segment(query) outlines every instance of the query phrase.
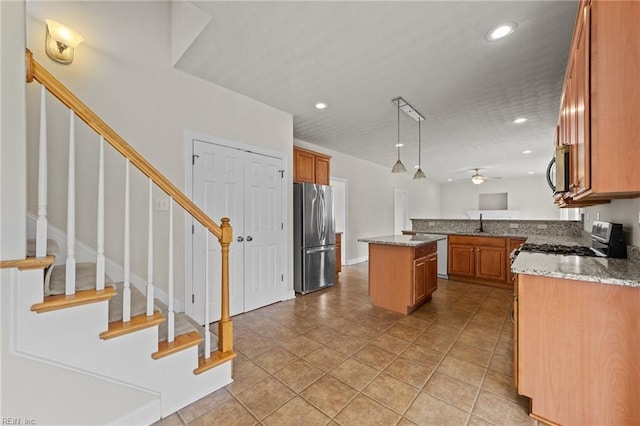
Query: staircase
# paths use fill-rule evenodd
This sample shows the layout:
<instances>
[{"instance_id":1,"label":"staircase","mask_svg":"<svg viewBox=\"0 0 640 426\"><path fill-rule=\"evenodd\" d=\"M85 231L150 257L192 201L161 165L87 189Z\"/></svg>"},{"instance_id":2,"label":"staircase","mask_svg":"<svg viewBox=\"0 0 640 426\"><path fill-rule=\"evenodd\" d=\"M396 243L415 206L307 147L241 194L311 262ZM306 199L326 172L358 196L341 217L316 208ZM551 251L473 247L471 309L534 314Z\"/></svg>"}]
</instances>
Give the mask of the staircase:
<instances>
[{"instance_id":1,"label":"staircase","mask_svg":"<svg viewBox=\"0 0 640 426\"><path fill-rule=\"evenodd\" d=\"M228 219L223 217L221 226L215 223L65 87L37 63L27 50L27 82L38 81L41 85L38 215L36 226L36 239L28 242L26 258L2 262L0 267L16 270L12 276L13 342L16 353L148 391L159 396L160 408L157 418L164 417L231 382L231 361L235 356L232 347L232 324L229 314L228 252L233 233ZM220 309L217 334L210 331L209 320L202 327L185 315L174 310L173 247L173 212L174 202L218 240L222 254L222 262L217 268L221 282ZM100 135L97 224L96 262L75 262L75 142L74 119L79 118ZM45 98L47 91L69 108L70 118L66 253L59 253L57 241L47 238L47 139ZM122 155L126 161L124 229L124 280L115 284L105 273L104 230L104 149L105 141ZM130 165L149 178L148 276L145 291L141 292L131 284L130 251ZM153 274L153 223L152 190L158 187L170 197L169 220L168 305L156 300ZM206 299L211 287L209 269L216 270L216 265L205 264ZM205 318L210 320L209 304L205 302Z\"/></svg>"}]
</instances>

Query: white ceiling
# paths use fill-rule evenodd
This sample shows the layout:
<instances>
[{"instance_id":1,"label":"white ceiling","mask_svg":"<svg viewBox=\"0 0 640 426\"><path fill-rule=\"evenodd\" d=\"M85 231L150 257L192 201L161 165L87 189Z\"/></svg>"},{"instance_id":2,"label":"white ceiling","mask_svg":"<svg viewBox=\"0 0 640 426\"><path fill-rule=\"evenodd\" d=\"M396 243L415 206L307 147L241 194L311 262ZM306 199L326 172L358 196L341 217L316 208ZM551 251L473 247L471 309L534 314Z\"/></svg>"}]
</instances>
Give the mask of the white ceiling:
<instances>
[{"instance_id":1,"label":"white ceiling","mask_svg":"<svg viewBox=\"0 0 640 426\"><path fill-rule=\"evenodd\" d=\"M422 167L429 179L441 182L471 175L470 168L481 168L486 175L507 177L526 176L531 171L541 175L550 159L563 79L577 6L577 1L554 1L328 2L199 2L194 3L213 18L177 64L179 69L293 114L295 138L374 162L391 168L396 159L397 115L392 99L400 95L426 117L422 129ZM402 159L412 174L418 161L418 123L401 113ZM484 37L493 27L508 21L517 23L518 29L509 37L491 43ZM321 111L313 107L319 101L327 103L329 108ZM516 117L528 117L527 123L517 125L512 122Z\"/></svg>"}]
</instances>

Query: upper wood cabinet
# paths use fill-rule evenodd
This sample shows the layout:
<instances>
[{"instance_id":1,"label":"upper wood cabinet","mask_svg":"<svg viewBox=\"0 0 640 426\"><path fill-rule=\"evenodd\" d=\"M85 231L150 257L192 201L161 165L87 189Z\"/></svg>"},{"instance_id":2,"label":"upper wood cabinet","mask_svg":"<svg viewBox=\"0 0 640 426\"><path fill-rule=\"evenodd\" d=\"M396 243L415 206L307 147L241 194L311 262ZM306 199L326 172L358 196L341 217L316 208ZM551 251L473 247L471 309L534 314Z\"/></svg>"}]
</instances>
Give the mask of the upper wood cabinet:
<instances>
[{"instance_id":1,"label":"upper wood cabinet","mask_svg":"<svg viewBox=\"0 0 640 426\"><path fill-rule=\"evenodd\" d=\"M329 185L330 173L330 158L332 157L323 154L294 146L294 174L293 176L294 182L300 182L315 183L325 185Z\"/></svg>"},{"instance_id":2,"label":"upper wood cabinet","mask_svg":"<svg viewBox=\"0 0 640 426\"><path fill-rule=\"evenodd\" d=\"M640 196L640 118L640 33L640 2L626 1L580 0L565 80L558 124L558 144L570 145L570 192L563 197L572 201L559 203L569 205L574 200L586 205L590 201L596 201Z\"/></svg>"}]
</instances>

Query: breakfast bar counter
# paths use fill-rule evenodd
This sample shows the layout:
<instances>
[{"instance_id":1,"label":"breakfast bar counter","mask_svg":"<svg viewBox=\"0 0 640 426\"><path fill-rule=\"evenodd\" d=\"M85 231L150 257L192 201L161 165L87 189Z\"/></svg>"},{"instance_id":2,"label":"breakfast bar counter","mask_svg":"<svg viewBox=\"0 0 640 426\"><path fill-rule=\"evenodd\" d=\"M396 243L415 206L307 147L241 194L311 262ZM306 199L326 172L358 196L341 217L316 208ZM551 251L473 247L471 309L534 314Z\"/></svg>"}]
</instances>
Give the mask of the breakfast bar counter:
<instances>
[{"instance_id":1,"label":"breakfast bar counter","mask_svg":"<svg viewBox=\"0 0 640 426\"><path fill-rule=\"evenodd\" d=\"M430 299L437 288L437 241L447 236L391 235L377 237L362 238L357 241L369 243L369 294L373 301L373 305L403 314L408 314Z\"/></svg>"}]
</instances>

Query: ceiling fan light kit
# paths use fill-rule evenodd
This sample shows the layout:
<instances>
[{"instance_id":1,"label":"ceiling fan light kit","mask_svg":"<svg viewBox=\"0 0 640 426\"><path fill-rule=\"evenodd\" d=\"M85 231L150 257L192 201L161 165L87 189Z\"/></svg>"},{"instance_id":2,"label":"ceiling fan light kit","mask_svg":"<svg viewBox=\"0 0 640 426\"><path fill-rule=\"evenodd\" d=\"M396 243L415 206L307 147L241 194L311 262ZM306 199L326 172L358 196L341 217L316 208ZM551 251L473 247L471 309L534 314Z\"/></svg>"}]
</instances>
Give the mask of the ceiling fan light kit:
<instances>
[{"instance_id":1,"label":"ceiling fan light kit","mask_svg":"<svg viewBox=\"0 0 640 426\"><path fill-rule=\"evenodd\" d=\"M424 116L420 113L401 97L398 97L391 100L396 104L397 108L398 141L397 142L398 158L392 169L392 173L396 173L407 172L406 168L400 159L400 148L402 145L400 141L400 109L411 118L418 122L419 138L419 162L418 169L412 179L426 179L426 175L421 168L421 123L424 119Z\"/></svg>"}]
</instances>

